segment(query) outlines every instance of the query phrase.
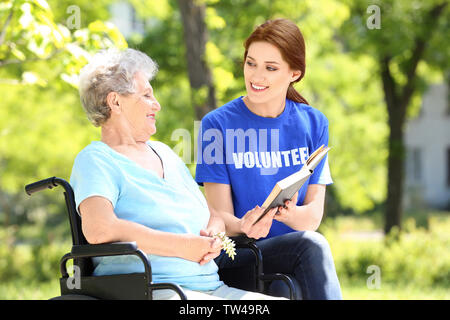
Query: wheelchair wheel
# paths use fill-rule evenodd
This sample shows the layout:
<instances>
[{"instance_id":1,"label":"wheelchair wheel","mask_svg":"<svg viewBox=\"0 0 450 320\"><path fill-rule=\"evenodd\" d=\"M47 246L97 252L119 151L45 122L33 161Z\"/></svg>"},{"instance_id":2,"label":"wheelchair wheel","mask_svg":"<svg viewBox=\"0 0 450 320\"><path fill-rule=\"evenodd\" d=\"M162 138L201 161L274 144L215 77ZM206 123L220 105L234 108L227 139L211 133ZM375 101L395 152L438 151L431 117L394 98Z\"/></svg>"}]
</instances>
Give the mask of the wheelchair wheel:
<instances>
[{"instance_id":1,"label":"wheelchair wheel","mask_svg":"<svg viewBox=\"0 0 450 320\"><path fill-rule=\"evenodd\" d=\"M91 296L83 295L61 295L63 296L59 296L49 299L50 300L99 300L96 298Z\"/></svg>"}]
</instances>

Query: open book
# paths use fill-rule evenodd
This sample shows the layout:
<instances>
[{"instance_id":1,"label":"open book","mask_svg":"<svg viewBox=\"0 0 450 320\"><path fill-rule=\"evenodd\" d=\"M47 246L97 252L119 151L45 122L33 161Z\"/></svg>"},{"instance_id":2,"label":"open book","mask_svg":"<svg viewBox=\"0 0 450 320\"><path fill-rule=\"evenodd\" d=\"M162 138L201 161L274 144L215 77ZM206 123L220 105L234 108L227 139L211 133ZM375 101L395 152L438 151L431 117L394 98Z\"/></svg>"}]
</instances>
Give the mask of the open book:
<instances>
[{"instance_id":1,"label":"open book","mask_svg":"<svg viewBox=\"0 0 450 320\"><path fill-rule=\"evenodd\" d=\"M301 169L287 177L277 182L269 195L263 203L262 207L266 208L263 213L255 222L257 222L272 208L280 206L284 206L284 202L291 199L313 173L316 167L325 156L330 149L330 147L323 145L310 155Z\"/></svg>"}]
</instances>

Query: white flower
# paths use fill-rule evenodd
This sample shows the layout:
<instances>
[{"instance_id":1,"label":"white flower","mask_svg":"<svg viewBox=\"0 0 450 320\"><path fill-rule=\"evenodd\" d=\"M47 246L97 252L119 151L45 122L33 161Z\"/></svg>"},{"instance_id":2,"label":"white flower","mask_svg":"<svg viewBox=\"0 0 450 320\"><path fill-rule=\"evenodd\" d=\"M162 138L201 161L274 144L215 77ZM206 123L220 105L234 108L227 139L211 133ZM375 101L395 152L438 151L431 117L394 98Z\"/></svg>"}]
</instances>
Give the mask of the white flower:
<instances>
[{"instance_id":1,"label":"white flower","mask_svg":"<svg viewBox=\"0 0 450 320\"><path fill-rule=\"evenodd\" d=\"M233 261L236 254L234 241L229 238L225 235L225 232L221 232L213 236L217 238L219 238L222 242L222 246L228 256L229 256Z\"/></svg>"}]
</instances>

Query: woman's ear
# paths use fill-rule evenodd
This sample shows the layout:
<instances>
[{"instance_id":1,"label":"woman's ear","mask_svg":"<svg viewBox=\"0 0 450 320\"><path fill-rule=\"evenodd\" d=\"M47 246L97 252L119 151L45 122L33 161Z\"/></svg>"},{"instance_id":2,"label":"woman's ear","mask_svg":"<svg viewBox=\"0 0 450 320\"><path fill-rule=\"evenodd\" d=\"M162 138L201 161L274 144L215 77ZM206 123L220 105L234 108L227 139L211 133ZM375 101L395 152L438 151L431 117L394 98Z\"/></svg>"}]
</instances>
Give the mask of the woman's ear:
<instances>
[{"instance_id":1,"label":"woman's ear","mask_svg":"<svg viewBox=\"0 0 450 320\"><path fill-rule=\"evenodd\" d=\"M109 92L106 99L107 106L108 105L113 113L120 113L121 110L120 105L119 98L120 100L119 94L116 92Z\"/></svg>"},{"instance_id":2,"label":"woman's ear","mask_svg":"<svg viewBox=\"0 0 450 320\"><path fill-rule=\"evenodd\" d=\"M297 80L301 77L302 73L300 70L294 70L293 72L292 70L291 77L291 82L293 82Z\"/></svg>"}]
</instances>

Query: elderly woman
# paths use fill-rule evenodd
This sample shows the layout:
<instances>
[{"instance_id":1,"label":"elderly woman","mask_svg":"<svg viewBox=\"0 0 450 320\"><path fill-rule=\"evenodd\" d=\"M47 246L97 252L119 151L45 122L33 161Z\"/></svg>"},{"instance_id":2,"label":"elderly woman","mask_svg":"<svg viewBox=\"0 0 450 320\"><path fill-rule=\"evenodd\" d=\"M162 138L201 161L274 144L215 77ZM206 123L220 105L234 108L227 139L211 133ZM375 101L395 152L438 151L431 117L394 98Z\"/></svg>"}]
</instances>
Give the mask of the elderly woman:
<instances>
[{"instance_id":1,"label":"elderly woman","mask_svg":"<svg viewBox=\"0 0 450 320\"><path fill-rule=\"evenodd\" d=\"M135 241L140 249L146 253L151 261L154 282L175 282L185 289L188 299L269 299L273 297L228 287L219 279L217 266L213 259L219 255L222 243L212 235L225 230L222 219L210 215L207 204L195 181L181 159L164 143L148 140L156 131L156 115L161 109L149 82L157 73L157 65L144 53L131 49L121 51L111 50L98 53L88 65L81 70L79 87L82 104L90 121L96 126L101 128L101 141L94 141L80 152L75 159L70 180L74 190L77 209L81 216L83 232L88 242L95 244L119 241ZM101 275L142 272L144 267L134 256L100 257L94 260L94 275ZM159 290L154 293L154 299L167 299L176 298L175 292L167 290Z\"/></svg>"}]
</instances>

